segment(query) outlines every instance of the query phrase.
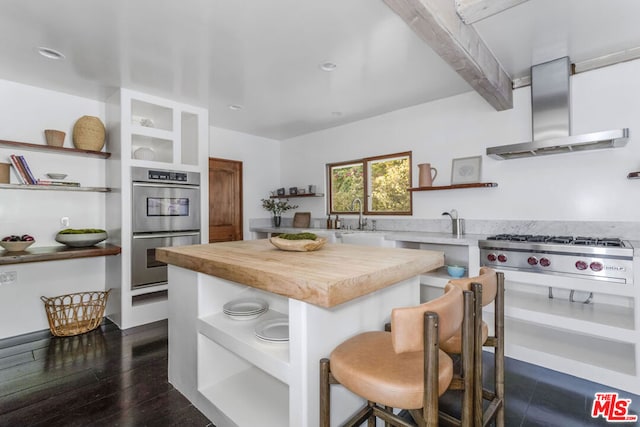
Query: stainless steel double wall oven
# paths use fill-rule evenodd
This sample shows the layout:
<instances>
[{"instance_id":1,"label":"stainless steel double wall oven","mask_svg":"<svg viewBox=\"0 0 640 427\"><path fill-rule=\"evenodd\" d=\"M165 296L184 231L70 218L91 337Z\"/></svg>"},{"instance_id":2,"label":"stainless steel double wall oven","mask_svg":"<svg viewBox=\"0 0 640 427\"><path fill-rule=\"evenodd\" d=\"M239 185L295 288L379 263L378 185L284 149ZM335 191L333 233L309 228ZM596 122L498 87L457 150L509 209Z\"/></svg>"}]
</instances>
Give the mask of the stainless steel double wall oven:
<instances>
[{"instance_id":1,"label":"stainless steel double wall oven","mask_svg":"<svg viewBox=\"0 0 640 427\"><path fill-rule=\"evenodd\" d=\"M196 172L185 172L150 168L132 167L132 289L163 284L167 283L167 265L155 259L155 249L161 247L200 244L200 174Z\"/></svg>"}]
</instances>

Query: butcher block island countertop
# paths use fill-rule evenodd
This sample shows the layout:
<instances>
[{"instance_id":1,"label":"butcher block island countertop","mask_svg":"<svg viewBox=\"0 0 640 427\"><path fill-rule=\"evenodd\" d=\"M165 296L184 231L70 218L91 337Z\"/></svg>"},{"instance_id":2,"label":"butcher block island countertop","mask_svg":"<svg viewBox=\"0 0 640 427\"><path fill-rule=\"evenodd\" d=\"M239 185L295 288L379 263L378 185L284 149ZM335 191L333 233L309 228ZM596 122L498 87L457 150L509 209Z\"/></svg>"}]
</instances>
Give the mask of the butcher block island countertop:
<instances>
[{"instance_id":1,"label":"butcher block island countertop","mask_svg":"<svg viewBox=\"0 0 640 427\"><path fill-rule=\"evenodd\" d=\"M327 244L316 252L290 252L277 249L267 239L164 248L156 249L156 258L165 263L228 280L316 305L329 308L370 293L406 279L443 266L445 257L441 252L394 248L370 247L340 244Z\"/></svg>"}]
</instances>

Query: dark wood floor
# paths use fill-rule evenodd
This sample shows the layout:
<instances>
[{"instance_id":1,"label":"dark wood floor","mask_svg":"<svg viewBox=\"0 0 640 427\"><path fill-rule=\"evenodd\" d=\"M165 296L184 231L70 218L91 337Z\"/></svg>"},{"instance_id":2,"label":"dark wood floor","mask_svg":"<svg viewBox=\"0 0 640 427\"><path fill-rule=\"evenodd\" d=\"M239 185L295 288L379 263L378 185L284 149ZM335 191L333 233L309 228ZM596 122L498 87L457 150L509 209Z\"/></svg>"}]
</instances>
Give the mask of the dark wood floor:
<instances>
[{"instance_id":1,"label":"dark wood floor","mask_svg":"<svg viewBox=\"0 0 640 427\"><path fill-rule=\"evenodd\" d=\"M167 382L167 322L159 322L123 331L108 321L97 330L76 337L52 338L48 331L0 341L0 427L44 426L213 426L210 422L183 396Z\"/></svg>"},{"instance_id":2,"label":"dark wood floor","mask_svg":"<svg viewBox=\"0 0 640 427\"><path fill-rule=\"evenodd\" d=\"M163 321L123 331L107 321L100 329L80 336L65 338L54 338L46 331L0 341L0 427L47 426L167 426L204 427L213 425L177 391L167 382L167 322ZM593 419L589 415L595 392L618 391L607 387L533 365L506 358L506 425L522 427L582 427L588 425L611 425L601 418ZM640 396L620 391L620 397L633 400L630 406L632 415L640 413ZM457 399L448 392L441 402L444 407ZM492 355L486 354L485 368L490 372ZM621 425L640 425L631 423Z\"/></svg>"}]
</instances>

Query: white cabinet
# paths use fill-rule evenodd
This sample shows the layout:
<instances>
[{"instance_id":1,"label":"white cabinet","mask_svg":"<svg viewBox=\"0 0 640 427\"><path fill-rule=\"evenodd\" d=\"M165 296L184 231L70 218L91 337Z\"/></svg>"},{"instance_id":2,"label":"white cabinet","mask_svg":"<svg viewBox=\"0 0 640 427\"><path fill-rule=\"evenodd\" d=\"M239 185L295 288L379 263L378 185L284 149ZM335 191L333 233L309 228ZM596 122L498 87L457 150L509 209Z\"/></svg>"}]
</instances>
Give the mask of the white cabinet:
<instances>
[{"instance_id":1,"label":"white cabinet","mask_svg":"<svg viewBox=\"0 0 640 427\"><path fill-rule=\"evenodd\" d=\"M108 316L123 329L167 318L167 285L163 284L132 290L131 283L132 220L131 215L132 196L131 181L131 167L157 168L161 170L199 172L201 177L200 189L201 199L201 236L206 236L208 218L208 110L125 89L120 89L107 100L106 123L108 137L107 148L112 154L107 167L107 184L114 189L107 196L106 228L114 242L123 248L121 256L107 261L106 271L108 286L114 289L107 311Z\"/></svg>"},{"instance_id":2,"label":"white cabinet","mask_svg":"<svg viewBox=\"0 0 640 427\"><path fill-rule=\"evenodd\" d=\"M208 127L207 110L200 108L186 105L122 89L119 94L120 98L119 107L116 113L119 117L121 126L122 159L134 166L153 166L174 169L198 171L206 164L208 156Z\"/></svg>"}]
</instances>

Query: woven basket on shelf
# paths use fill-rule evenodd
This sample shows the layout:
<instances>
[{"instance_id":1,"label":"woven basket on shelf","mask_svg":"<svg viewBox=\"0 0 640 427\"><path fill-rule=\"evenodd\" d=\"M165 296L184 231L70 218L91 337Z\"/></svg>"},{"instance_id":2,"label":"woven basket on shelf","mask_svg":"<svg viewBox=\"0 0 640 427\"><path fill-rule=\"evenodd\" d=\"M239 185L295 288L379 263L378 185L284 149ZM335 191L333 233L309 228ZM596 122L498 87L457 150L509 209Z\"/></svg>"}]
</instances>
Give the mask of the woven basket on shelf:
<instances>
[{"instance_id":1,"label":"woven basket on shelf","mask_svg":"<svg viewBox=\"0 0 640 427\"><path fill-rule=\"evenodd\" d=\"M79 119L76 122L73 129L73 143L76 148L85 150L98 151L102 150L105 143L105 136L106 134L104 125L98 117L90 116L84 116Z\"/></svg>"},{"instance_id":2,"label":"woven basket on shelf","mask_svg":"<svg viewBox=\"0 0 640 427\"><path fill-rule=\"evenodd\" d=\"M103 318L108 296L111 290L105 291L96 291L67 294L54 297L40 297L44 304L51 332L55 336L72 336L88 332L97 328L100 324Z\"/></svg>"}]
</instances>

